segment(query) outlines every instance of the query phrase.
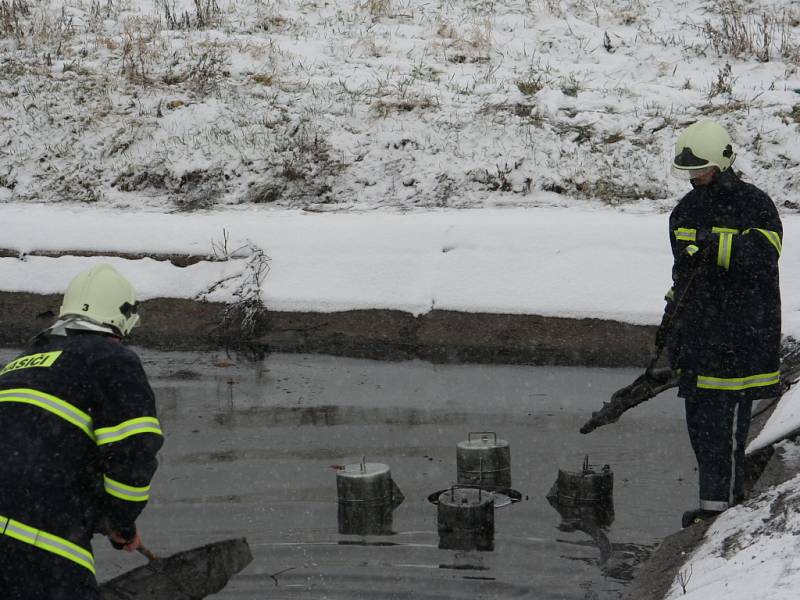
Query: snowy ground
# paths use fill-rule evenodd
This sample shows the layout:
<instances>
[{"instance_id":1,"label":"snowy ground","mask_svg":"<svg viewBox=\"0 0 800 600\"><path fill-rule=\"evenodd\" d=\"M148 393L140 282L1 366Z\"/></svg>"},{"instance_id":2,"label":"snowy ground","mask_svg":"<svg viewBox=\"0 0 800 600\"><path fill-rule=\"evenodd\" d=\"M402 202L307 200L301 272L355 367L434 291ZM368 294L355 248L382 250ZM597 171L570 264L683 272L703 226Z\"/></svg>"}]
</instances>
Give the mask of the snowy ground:
<instances>
[{"instance_id":1,"label":"snowy ground","mask_svg":"<svg viewBox=\"0 0 800 600\"><path fill-rule=\"evenodd\" d=\"M667 208L683 188L666 172L677 131L701 117L717 118L730 129L739 153L737 165L782 206L798 208L794 190L800 180L800 145L795 134L800 116L800 7L796 1L780 0L764 4L737 0L426 0L135 0L14 0L0 6L0 200L81 202L118 207L188 210L225 204L264 204L332 210L390 208L610 204Z\"/></svg>"},{"instance_id":2,"label":"snowy ground","mask_svg":"<svg viewBox=\"0 0 800 600\"><path fill-rule=\"evenodd\" d=\"M150 260L111 260L135 282L143 297L172 296L225 301L261 288L270 308L328 310L378 306L422 313L433 308L611 318L637 323L657 323L669 280L666 213L685 189L667 170L677 132L700 117L716 118L730 130L739 155L736 165L780 206L786 229L782 267L785 333L800 334L798 219L800 88L800 5L797 1L667 0L324 0L162 0L16 0L0 4L0 246L19 252L86 250L209 254L233 260L207 261L182 269ZM732 510L716 522L710 541L689 562L694 572L686 590L698 598L790 598L799 584L792 512L775 512L800 493L795 480L751 504ZM92 259L31 257L0 259L0 289L55 293ZM259 248L271 258L266 274Z\"/></svg>"},{"instance_id":3,"label":"snowy ground","mask_svg":"<svg viewBox=\"0 0 800 600\"><path fill-rule=\"evenodd\" d=\"M686 562L667 596L668 600L684 599L689 600L753 600L788 600L796 598L800 569L800 539L798 535L800 528L800 476L766 492L756 499L731 509L718 518L707 532L705 542ZM784 450L797 456L798 446L784 442Z\"/></svg>"}]
</instances>

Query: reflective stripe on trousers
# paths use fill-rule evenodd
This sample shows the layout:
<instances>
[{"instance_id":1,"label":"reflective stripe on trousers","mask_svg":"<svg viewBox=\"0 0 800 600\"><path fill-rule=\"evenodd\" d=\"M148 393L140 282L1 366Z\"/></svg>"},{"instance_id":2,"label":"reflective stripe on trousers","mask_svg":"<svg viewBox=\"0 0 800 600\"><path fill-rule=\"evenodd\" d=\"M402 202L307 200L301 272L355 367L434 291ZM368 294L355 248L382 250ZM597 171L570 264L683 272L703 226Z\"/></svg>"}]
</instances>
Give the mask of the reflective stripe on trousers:
<instances>
[{"instance_id":1,"label":"reflective stripe on trousers","mask_svg":"<svg viewBox=\"0 0 800 600\"><path fill-rule=\"evenodd\" d=\"M29 526L4 516L0 516L0 535L4 535L65 558L87 569L95 575L94 559L91 552L63 538Z\"/></svg>"},{"instance_id":2,"label":"reflective stripe on trousers","mask_svg":"<svg viewBox=\"0 0 800 600\"><path fill-rule=\"evenodd\" d=\"M777 371L769 373L757 374L744 377L734 378L725 378L713 377L702 375L697 375L697 387L703 389L710 389L734 391L738 391L756 387L762 387L774 385L780 383L780 372Z\"/></svg>"}]
</instances>

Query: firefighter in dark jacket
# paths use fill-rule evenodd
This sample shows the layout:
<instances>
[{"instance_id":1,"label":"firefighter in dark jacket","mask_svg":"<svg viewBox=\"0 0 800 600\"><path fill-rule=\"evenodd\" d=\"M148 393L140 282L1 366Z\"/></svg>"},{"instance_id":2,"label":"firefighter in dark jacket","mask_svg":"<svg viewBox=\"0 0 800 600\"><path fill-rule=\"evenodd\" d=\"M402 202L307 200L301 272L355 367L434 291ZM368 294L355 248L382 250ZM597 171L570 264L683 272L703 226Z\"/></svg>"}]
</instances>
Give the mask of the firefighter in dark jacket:
<instances>
[{"instance_id":1,"label":"firefighter in dark jacket","mask_svg":"<svg viewBox=\"0 0 800 600\"><path fill-rule=\"evenodd\" d=\"M718 123L706 120L690 125L678 138L672 172L689 179L693 189L682 198L670 215L669 232L674 259L672 288L668 294L664 321L657 344L666 343L672 367L680 372L679 396L684 398L689 436L698 463L700 507L683 514L683 526L712 517L743 499L744 453L753 400L774 397L778 394L781 315L778 262L782 247L782 224L773 202L763 191L739 178L731 168L735 155L730 137Z\"/></svg>"},{"instance_id":2,"label":"firefighter in dark jacket","mask_svg":"<svg viewBox=\"0 0 800 600\"><path fill-rule=\"evenodd\" d=\"M90 540L95 532L107 534L115 547L133 551L141 543L135 522L149 498L150 483L157 466L156 453L163 443L160 425L156 415L153 393L137 355L119 342L139 321L133 287L112 267L104 264L80 273L67 286L57 323L37 336L30 347L0 370L0 451L4 458L0 471L0 598L7 600L99 600Z\"/></svg>"}]
</instances>

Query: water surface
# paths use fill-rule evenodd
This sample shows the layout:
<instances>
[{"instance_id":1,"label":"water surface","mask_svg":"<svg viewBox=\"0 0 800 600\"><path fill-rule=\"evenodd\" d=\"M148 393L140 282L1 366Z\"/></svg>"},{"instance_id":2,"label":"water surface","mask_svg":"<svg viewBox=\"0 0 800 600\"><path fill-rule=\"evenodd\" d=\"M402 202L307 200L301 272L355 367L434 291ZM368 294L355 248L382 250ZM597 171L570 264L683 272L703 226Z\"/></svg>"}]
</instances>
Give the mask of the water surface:
<instances>
[{"instance_id":1,"label":"water surface","mask_svg":"<svg viewBox=\"0 0 800 600\"><path fill-rule=\"evenodd\" d=\"M166 439L150 502L139 524L145 544L164 555L225 538L247 536L255 561L214 598L248 600L271 598L336 599L594 599L619 598L632 569L657 540L677 529L681 512L696 503L696 475L679 399L669 393L629 412L619 422L582 437L578 427L616 389L630 382L639 372L631 369L462 365L435 365L418 361L395 363L311 355L276 354L254 363L221 353L162 353L140 351L155 388ZM496 511L494 552L439 550L435 507L426 500L430 493L447 487L456 481L456 447L471 431L492 431L510 443L513 487L524 495L521 502ZM564 533L556 528L561 519L544 498L559 469L578 470L587 454L594 465L610 464L614 472L616 520L608 531L615 553L605 566L599 564L599 551L584 532ZM406 500L394 513L394 536L339 536L334 466L362 461L387 463ZM141 556L115 552L95 538L101 582L144 562Z\"/></svg>"}]
</instances>

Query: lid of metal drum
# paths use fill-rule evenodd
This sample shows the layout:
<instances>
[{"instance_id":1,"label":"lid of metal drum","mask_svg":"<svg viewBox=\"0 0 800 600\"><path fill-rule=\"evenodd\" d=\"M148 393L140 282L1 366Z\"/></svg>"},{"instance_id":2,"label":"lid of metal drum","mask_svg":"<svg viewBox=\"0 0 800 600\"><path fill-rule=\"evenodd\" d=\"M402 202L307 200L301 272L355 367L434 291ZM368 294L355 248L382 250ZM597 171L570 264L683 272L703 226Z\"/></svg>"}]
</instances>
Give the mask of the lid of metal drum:
<instances>
[{"instance_id":1,"label":"lid of metal drum","mask_svg":"<svg viewBox=\"0 0 800 600\"><path fill-rule=\"evenodd\" d=\"M494 503L495 497L493 493L475 488L455 488L453 489L444 491L438 498L438 503L448 506L479 506L490 503Z\"/></svg>"},{"instance_id":2,"label":"lid of metal drum","mask_svg":"<svg viewBox=\"0 0 800 600\"><path fill-rule=\"evenodd\" d=\"M381 463L355 463L345 465L344 468L337 471L337 476L351 478L368 478L388 474L390 470L388 465Z\"/></svg>"},{"instance_id":3,"label":"lid of metal drum","mask_svg":"<svg viewBox=\"0 0 800 600\"><path fill-rule=\"evenodd\" d=\"M508 441L502 439L489 437L485 438L481 437L476 439L475 438L462 441L457 444L458 448L466 450L475 450L499 448L508 447Z\"/></svg>"}]
</instances>

